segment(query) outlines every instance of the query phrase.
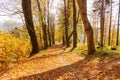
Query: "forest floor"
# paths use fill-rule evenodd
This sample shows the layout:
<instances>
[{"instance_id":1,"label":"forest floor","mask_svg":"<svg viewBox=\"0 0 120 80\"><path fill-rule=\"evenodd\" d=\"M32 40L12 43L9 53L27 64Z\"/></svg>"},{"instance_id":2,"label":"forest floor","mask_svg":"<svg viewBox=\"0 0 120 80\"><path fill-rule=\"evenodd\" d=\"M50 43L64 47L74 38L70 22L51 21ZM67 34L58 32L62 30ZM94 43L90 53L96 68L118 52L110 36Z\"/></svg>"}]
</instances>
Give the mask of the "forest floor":
<instances>
[{"instance_id":1,"label":"forest floor","mask_svg":"<svg viewBox=\"0 0 120 80\"><path fill-rule=\"evenodd\" d=\"M0 80L120 80L120 56L117 55L117 54L101 53L97 53L93 55L85 56L81 56L75 53L74 51L68 52L65 51L64 47L63 47L60 45L56 45L46 50L41 51L37 54L26 60L7 70L2 72L0 75ZM98 55L99 54L101 55Z\"/></svg>"}]
</instances>

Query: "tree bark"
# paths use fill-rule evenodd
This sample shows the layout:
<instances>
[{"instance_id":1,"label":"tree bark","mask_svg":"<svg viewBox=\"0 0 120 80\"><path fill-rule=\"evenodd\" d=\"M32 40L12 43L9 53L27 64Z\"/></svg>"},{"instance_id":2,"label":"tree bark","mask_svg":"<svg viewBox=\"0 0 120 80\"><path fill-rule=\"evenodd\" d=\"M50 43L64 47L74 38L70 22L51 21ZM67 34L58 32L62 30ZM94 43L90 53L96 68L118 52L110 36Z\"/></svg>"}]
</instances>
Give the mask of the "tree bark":
<instances>
[{"instance_id":1,"label":"tree bark","mask_svg":"<svg viewBox=\"0 0 120 80\"><path fill-rule=\"evenodd\" d=\"M87 38L87 44L88 50L88 54L93 54L95 52L94 39L93 34L93 30L90 23L89 22L88 18L87 17L87 1L85 0L77 0L80 11L81 17L82 20L84 25L85 31Z\"/></svg>"},{"instance_id":2,"label":"tree bark","mask_svg":"<svg viewBox=\"0 0 120 80\"><path fill-rule=\"evenodd\" d=\"M111 45L110 41L111 43L111 32L112 20L112 0L110 3L110 19L109 28L108 41L108 45L110 46Z\"/></svg>"},{"instance_id":3,"label":"tree bark","mask_svg":"<svg viewBox=\"0 0 120 80\"><path fill-rule=\"evenodd\" d=\"M52 45L56 44L55 43L55 26L54 21L51 27L51 33L52 41Z\"/></svg>"},{"instance_id":4,"label":"tree bark","mask_svg":"<svg viewBox=\"0 0 120 80\"><path fill-rule=\"evenodd\" d=\"M69 13L68 11L69 7L69 0L67 4L66 0L64 0L64 9L65 21L65 42L67 47L71 46L70 45L70 42L68 38L68 31L69 21L68 20L69 16L68 12ZM68 3L68 7L67 5Z\"/></svg>"},{"instance_id":5,"label":"tree bark","mask_svg":"<svg viewBox=\"0 0 120 80\"><path fill-rule=\"evenodd\" d=\"M50 28L50 24L49 19L50 21L49 17L50 17L49 11L50 13L49 8L49 0L47 0L47 4L48 12L47 18L48 28L47 30L48 34L49 46L53 45L51 43L51 37Z\"/></svg>"},{"instance_id":6,"label":"tree bark","mask_svg":"<svg viewBox=\"0 0 120 80\"><path fill-rule=\"evenodd\" d=\"M76 48L77 46L77 33L76 26L77 22L76 19L77 21L76 16L76 5L75 0L73 0L73 48Z\"/></svg>"},{"instance_id":7,"label":"tree bark","mask_svg":"<svg viewBox=\"0 0 120 80\"><path fill-rule=\"evenodd\" d=\"M47 29L45 28L47 28L45 23L44 20L43 15L42 17L42 12L39 0L37 0L37 4L39 12L39 17L40 15L39 20L41 20L42 24L43 37L44 45L44 49L47 49L48 45L47 34Z\"/></svg>"},{"instance_id":8,"label":"tree bark","mask_svg":"<svg viewBox=\"0 0 120 80\"><path fill-rule=\"evenodd\" d=\"M119 1L119 7L118 18L118 22L117 29L117 33L116 46L120 45L119 44L119 23L120 19L119 21L120 11L120 0Z\"/></svg>"},{"instance_id":9,"label":"tree bark","mask_svg":"<svg viewBox=\"0 0 120 80\"><path fill-rule=\"evenodd\" d=\"M105 19L104 20L105 16L104 8L105 0L102 0L102 4L101 13L101 19L100 23L101 27L100 26L101 30L101 46L102 48L104 44L103 39L104 41L104 25Z\"/></svg>"},{"instance_id":10,"label":"tree bark","mask_svg":"<svg viewBox=\"0 0 120 80\"><path fill-rule=\"evenodd\" d=\"M65 38L64 33L62 37L62 43L64 47L65 44Z\"/></svg>"},{"instance_id":11,"label":"tree bark","mask_svg":"<svg viewBox=\"0 0 120 80\"><path fill-rule=\"evenodd\" d=\"M30 56L34 54L39 52L38 44L35 31L34 28L34 26L32 18L31 4L31 0L22 0L22 7L25 20L26 25L30 38L32 46L32 51L30 55Z\"/></svg>"}]
</instances>

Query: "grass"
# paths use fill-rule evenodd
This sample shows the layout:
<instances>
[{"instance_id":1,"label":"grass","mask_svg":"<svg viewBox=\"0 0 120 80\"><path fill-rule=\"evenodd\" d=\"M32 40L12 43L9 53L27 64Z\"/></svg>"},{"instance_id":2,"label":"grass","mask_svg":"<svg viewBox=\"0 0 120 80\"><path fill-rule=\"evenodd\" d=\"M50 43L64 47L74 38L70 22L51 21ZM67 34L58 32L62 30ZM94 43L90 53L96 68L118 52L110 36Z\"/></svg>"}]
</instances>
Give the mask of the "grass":
<instances>
[{"instance_id":1,"label":"grass","mask_svg":"<svg viewBox=\"0 0 120 80\"><path fill-rule=\"evenodd\" d=\"M120 47L119 46L115 48L117 49L115 50L111 50L111 46L103 46L105 47L97 48L96 47L96 51L94 55L97 55L104 56L106 52L108 55L120 55ZM86 44L78 43L77 47L73 50L71 51L74 52L79 55L82 56L88 56L87 51L87 45ZM70 47L65 49L65 52L70 52L72 48L72 46L70 46ZM96 46L97 46L97 45L96 44Z\"/></svg>"},{"instance_id":2,"label":"grass","mask_svg":"<svg viewBox=\"0 0 120 80\"><path fill-rule=\"evenodd\" d=\"M87 45L86 44L78 43L76 48L72 50L73 47L71 46L67 48L66 48L64 52L73 52L81 56L86 56L87 54Z\"/></svg>"},{"instance_id":3,"label":"grass","mask_svg":"<svg viewBox=\"0 0 120 80\"><path fill-rule=\"evenodd\" d=\"M110 53L115 54L119 54L120 56L120 47L119 46L115 48L117 49L115 50L111 50L111 46L105 46L102 48L96 49L97 52L104 52L108 53L112 54Z\"/></svg>"}]
</instances>

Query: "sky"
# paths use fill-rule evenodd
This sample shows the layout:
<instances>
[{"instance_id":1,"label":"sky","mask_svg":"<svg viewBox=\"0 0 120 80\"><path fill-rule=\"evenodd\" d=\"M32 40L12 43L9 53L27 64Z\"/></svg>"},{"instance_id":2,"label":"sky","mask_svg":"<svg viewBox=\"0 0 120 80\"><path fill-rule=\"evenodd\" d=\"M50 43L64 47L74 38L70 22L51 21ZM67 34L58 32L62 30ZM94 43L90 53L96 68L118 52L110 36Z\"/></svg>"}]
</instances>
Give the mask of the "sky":
<instances>
[{"instance_id":1,"label":"sky","mask_svg":"<svg viewBox=\"0 0 120 80\"><path fill-rule=\"evenodd\" d=\"M21 23L22 21L21 20L20 17L18 15L9 15L9 14L6 14L6 13L11 13L12 11L17 10L17 8L19 9L19 5L17 4L17 0L0 0L0 29L3 29L3 30L7 28L3 27L4 26L3 24L7 21L12 21L12 22L15 22L16 21L17 23ZM7 7L10 9L10 12L7 11ZM6 5L3 4L7 4L7 7L6 7ZM18 0L19 2L20 0ZM4 8L6 8L6 10ZM4 16L7 15L7 16ZM14 3L14 5L13 4ZM16 8L16 7L18 7ZM13 10L13 9L15 9ZM5 6L5 7L4 6ZM14 8L13 8L14 7ZM4 13L5 12L5 13Z\"/></svg>"},{"instance_id":2,"label":"sky","mask_svg":"<svg viewBox=\"0 0 120 80\"><path fill-rule=\"evenodd\" d=\"M22 22L19 16L15 15L16 16L0 16L0 29L5 30L6 28L4 25L5 22L8 21L17 22L19 24L23 23Z\"/></svg>"}]
</instances>

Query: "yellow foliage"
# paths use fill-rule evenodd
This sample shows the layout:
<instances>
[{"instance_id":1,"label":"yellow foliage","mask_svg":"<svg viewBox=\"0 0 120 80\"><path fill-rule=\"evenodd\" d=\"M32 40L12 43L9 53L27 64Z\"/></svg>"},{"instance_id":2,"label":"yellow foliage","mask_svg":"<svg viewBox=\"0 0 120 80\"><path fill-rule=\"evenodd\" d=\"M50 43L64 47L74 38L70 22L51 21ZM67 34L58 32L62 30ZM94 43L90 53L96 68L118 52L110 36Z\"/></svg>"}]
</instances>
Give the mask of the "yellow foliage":
<instances>
[{"instance_id":1,"label":"yellow foliage","mask_svg":"<svg viewBox=\"0 0 120 80\"><path fill-rule=\"evenodd\" d=\"M16 37L13 35L6 33L1 33L0 36L0 60L1 60L6 63L18 62L24 60L26 57L27 59L28 54L29 55L31 48L29 41L25 41L21 39Z\"/></svg>"}]
</instances>

